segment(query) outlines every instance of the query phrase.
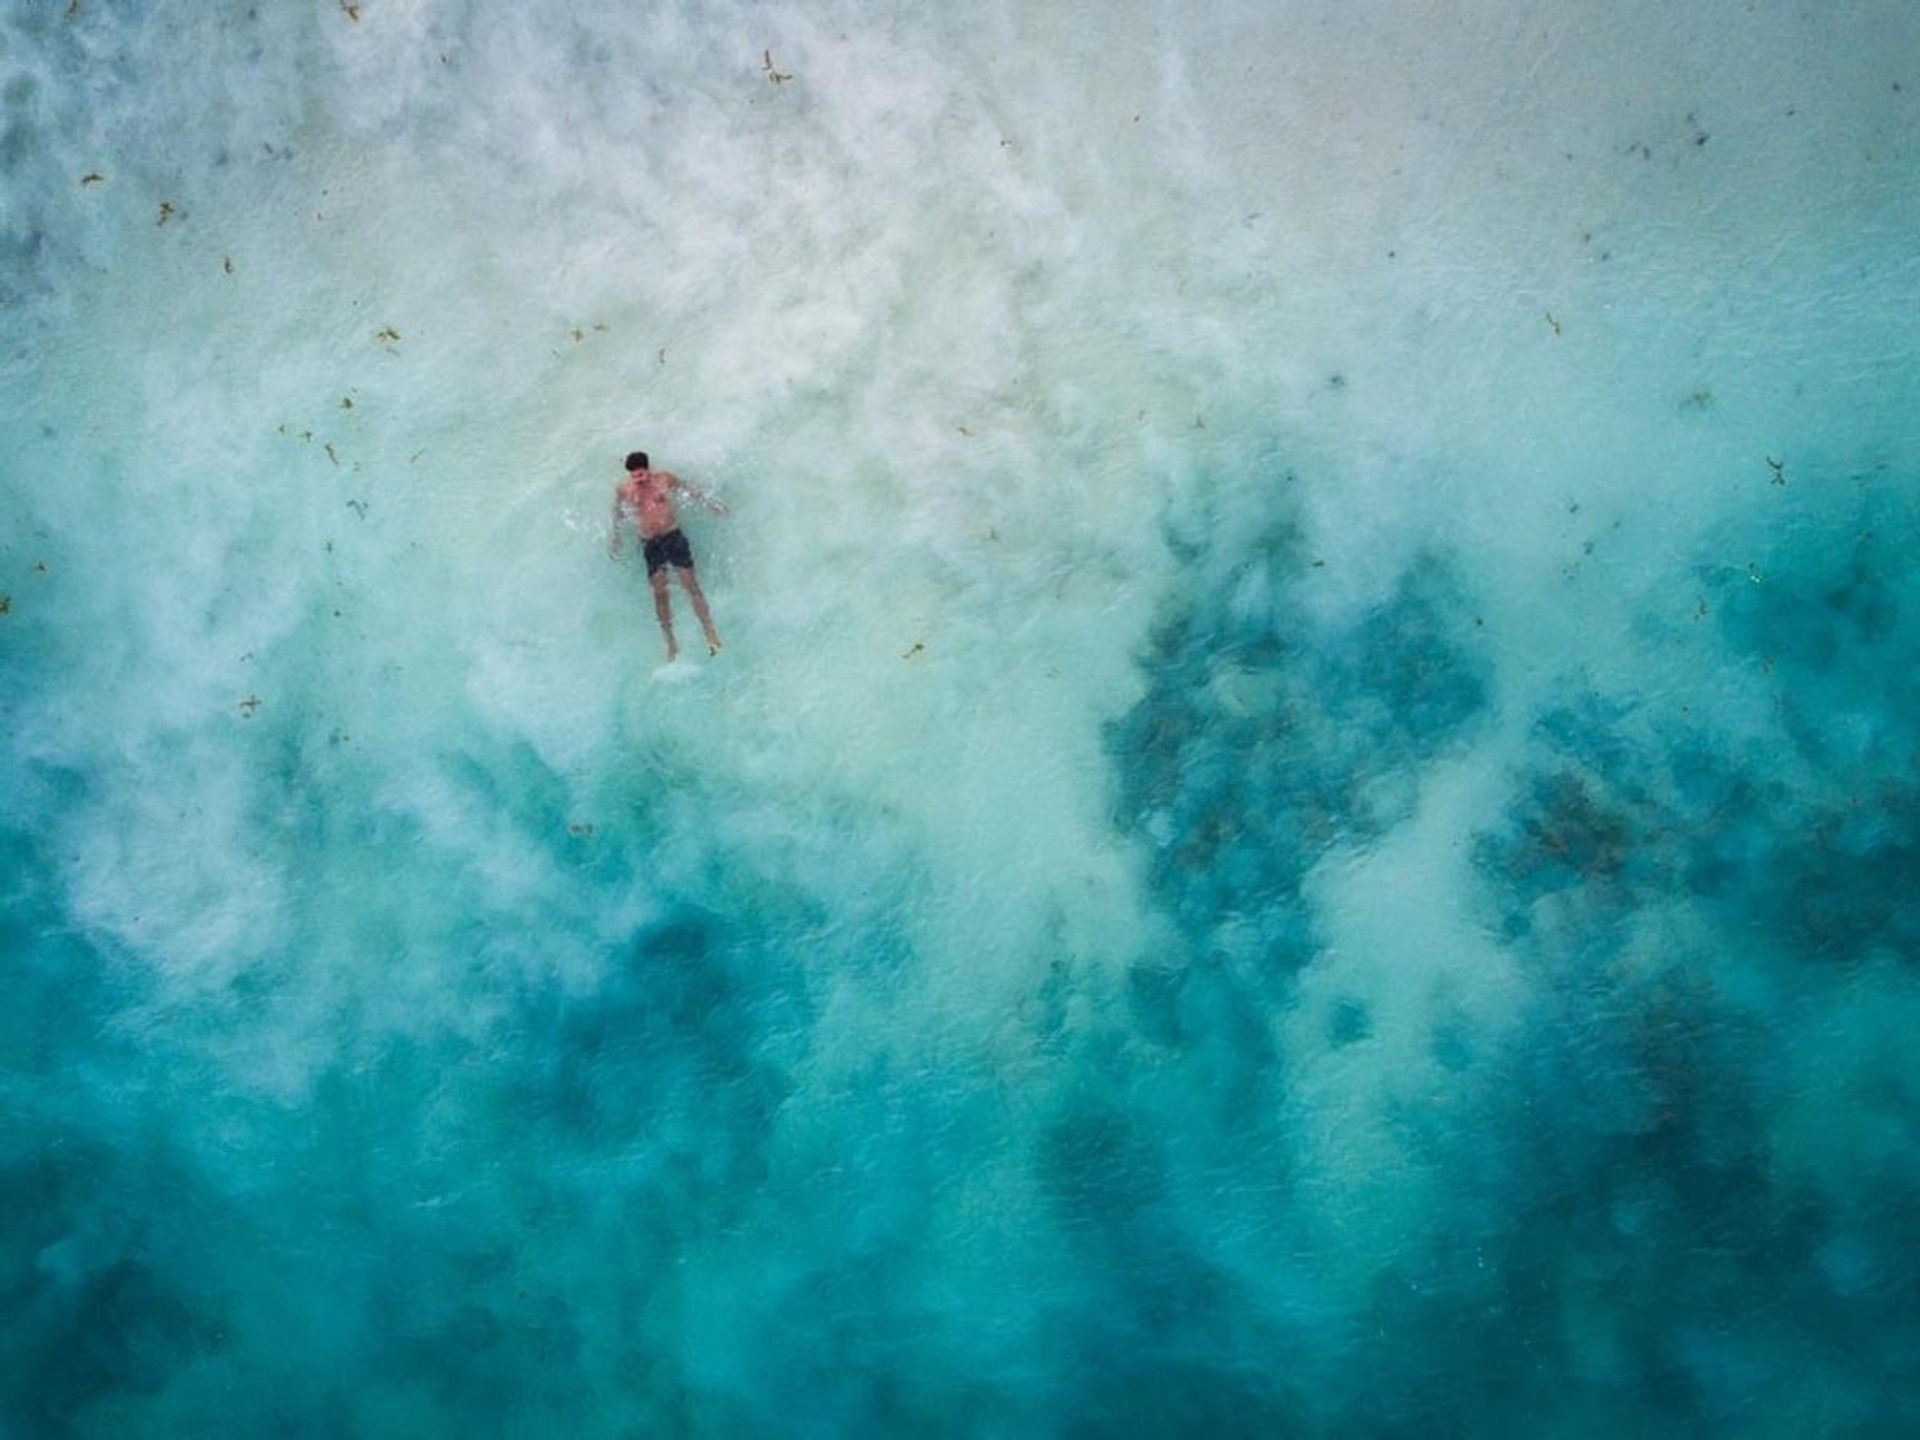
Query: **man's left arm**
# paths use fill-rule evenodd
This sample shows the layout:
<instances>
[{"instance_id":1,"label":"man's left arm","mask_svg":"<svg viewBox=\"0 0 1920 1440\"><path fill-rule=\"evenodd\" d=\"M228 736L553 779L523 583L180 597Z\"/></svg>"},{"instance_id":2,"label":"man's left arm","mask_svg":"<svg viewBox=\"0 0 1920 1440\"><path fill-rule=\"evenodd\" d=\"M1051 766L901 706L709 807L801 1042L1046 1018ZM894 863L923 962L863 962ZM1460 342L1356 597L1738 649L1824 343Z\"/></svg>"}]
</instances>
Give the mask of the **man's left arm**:
<instances>
[{"instance_id":1,"label":"man's left arm","mask_svg":"<svg viewBox=\"0 0 1920 1440\"><path fill-rule=\"evenodd\" d=\"M669 484L685 496L716 514L724 515L728 513L725 505L710 495L669 472Z\"/></svg>"}]
</instances>

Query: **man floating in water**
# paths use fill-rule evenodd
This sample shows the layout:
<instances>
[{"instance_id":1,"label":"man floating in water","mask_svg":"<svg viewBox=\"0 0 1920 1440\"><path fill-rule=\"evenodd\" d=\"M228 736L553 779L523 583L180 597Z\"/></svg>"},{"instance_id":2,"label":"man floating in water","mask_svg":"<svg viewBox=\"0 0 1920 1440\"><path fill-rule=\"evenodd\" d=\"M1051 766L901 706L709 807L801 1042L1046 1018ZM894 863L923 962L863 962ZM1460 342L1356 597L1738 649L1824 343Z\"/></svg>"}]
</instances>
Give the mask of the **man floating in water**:
<instances>
[{"instance_id":1,"label":"man floating in water","mask_svg":"<svg viewBox=\"0 0 1920 1440\"><path fill-rule=\"evenodd\" d=\"M678 650L673 634L671 601L666 566L675 567L705 634L710 655L717 655L722 646L695 573L690 546L678 523L671 496L676 491L722 516L728 512L721 502L684 482L670 471L652 469L646 452L634 452L626 457L627 480L616 488L609 551L610 559L620 554L625 519L631 517L641 539L659 622L665 641L669 664L677 658Z\"/></svg>"}]
</instances>

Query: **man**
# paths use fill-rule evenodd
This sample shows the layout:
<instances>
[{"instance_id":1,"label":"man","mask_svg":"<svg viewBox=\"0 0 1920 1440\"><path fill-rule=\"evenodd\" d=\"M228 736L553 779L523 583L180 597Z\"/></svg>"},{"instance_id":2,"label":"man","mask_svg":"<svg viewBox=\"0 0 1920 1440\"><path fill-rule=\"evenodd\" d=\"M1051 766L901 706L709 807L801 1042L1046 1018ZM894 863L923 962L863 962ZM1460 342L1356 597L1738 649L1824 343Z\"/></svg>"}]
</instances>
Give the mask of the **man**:
<instances>
[{"instance_id":1,"label":"man","mask_svg":"<svg viewBox=\"0 0 1920 1440\"><path fill-rule=\"evenodd\" d=\"M616 488L609 552L610 559L620 554L624 519L631 517L641 538L658 619L665 640L668 663L675 661L678 651L673 632L671 603L666 567L675 567L705 634L710 655L717 655L722 646L697 579L690 545L679 527L671 496L676 491L721 516L728 512L721 502L686 483L669 471L652 469L646 452L635 452L626 457L627 480Z\"/></svg>"}]
</instances>

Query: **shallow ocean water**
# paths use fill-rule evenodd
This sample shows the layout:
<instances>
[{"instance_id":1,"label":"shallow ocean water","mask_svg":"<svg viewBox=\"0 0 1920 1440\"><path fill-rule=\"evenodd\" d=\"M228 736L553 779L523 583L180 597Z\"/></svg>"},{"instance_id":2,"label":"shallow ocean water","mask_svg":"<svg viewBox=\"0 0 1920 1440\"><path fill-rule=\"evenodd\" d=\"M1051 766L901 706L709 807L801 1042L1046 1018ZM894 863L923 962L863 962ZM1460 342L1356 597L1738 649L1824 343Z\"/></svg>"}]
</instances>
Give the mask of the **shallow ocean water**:
<instances>
[{"instance_id":1,"label":"shallow ocean water","mask_svg":"<svg viewBox=\"0 0 1920 1440\"><path fill-rule=\"evenodd\" d=\"M1896 1436L1920 1427L1920 582L1920 10L1904 3L1401 3L688 6L428 0L0 0L0 1435ZM604 555L610 490L633 447L725 497L730 516L686 515L727 652L665 671L642 574Z\"/></svg>"}]
</instances>

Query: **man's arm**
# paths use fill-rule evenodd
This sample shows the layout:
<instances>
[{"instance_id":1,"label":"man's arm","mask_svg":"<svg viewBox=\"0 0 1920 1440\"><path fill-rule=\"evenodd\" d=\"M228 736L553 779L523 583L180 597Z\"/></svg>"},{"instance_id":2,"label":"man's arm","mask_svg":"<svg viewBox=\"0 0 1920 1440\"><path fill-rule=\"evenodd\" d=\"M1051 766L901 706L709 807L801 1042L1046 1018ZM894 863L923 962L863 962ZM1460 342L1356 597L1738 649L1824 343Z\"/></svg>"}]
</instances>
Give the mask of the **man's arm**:
<instances>
[{"instance_id":1,"label":"man's arm","mask_svg":"<svg viewBox=\"0 0 1920 1440\"><path fill-rule=\"evenodd\" d=\"M621 496L616 489L611 517L608 553L610 559L618 556L621 552L622 540L623 505Z\"/></svg>"},{"instance_id":2,"label":"man's arm","mask_svg":"<svg viewBox=\"0 0 1920 1440\"><path fill-rule=\"evenodd\" d=\"M671 487L716 514L723 515L728 513L724 504L700 489L689 484L671 472L667 472L668 482Z\"/></svg>"}]
</instances>

